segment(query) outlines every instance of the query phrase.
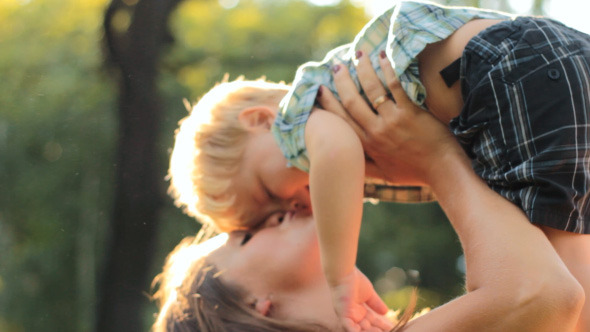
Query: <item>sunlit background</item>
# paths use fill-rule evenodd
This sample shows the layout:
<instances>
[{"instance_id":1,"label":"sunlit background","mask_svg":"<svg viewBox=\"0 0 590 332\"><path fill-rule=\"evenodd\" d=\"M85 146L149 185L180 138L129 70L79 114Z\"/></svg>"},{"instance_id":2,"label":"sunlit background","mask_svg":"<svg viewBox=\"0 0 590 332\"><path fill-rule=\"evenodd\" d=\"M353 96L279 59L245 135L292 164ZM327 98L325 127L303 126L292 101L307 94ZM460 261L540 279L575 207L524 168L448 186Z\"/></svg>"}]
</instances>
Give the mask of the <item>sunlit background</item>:
<instances>
[{"instance_id":1,"label":"sunlit background","mask_svg":"<svg viewBox=\"0 0 590 332\"><path fill-rule=\"evenodd\" d=\"M590 21L587 14L590 13L590 1L582 0L549 0L543 2L542 9L544 15L567 23L570 26L590 34ZM378 13L388 7L393 1L379 0L351 0L353 4L364 7L370 15ZM535 4L535 0L508 0L509 12L520 14L530 14L533 10ZM479 7L484 8L500 10L500 9L507 10L501 7L501 1L493 0L483 0L479 2ZM309 2L319 6L330 6L338 4L341 0L308 0ZM463 5L463 1L447 1L443 3L451 5ZM221 0L227 2L237 3L238 0Z\"/></svg>"},{"instance_id":2,"label":"sunlit background","mask_svg":"<svg viewBox=\"0 0 590 332\"><path fill-rule=\"evenodd\" d=\"M110 0L0 0L0 144L0 332L42 331L47 332L96 331L99 299L108 291L101 282L109 252L108 241L112 236L117 147L119 143L118 73L105 65L103 19ZM157 89L161 102L158 131L150 134L157 137L156 157L141 162L154 164L159 175L156 185L161 202L157 213L158 233L150 247L139 248L151 262L151 268L137 272L137 281L126 289L141 301L141 326L124 332L148 331L157 307L149 299L151 279L160 271L166 254L185 236L195 234L199 225L176 208L166 194L166 174L168 155L177 123L186 113L182 98L194 101L228 72L232 80L243 73L250 80L264 75L272 81L291 81L298 65L309 60L319 60L331 48L350 41L371 16L389 6L394 1L360 0L182 0L168 19L173 39L159 50ZM436 306L463 292L463 262L458 241L438 205L432 203L420 205L384 204L366 206L358 265L370 277L385 300L393 308L405 307L412 286L420 287L419 307ZM444 4L477 6L523 14L547 15L590 34L590 0L439 0ZM111 24L116 33L125 33L134 21L131 8L143 0L119 0L130 9L117 11ZM135 222L141 229L143 219Z\"/></svg>"}]
</instances>

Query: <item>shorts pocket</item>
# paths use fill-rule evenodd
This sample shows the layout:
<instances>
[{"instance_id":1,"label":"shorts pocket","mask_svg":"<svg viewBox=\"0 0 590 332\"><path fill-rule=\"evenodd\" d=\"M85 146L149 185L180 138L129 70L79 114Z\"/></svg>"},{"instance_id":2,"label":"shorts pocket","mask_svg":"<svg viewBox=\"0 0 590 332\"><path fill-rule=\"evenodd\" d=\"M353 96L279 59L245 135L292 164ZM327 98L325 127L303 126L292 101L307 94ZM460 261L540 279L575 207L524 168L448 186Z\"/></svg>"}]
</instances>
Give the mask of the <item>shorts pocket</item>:
<instances>
[{"instance_id":1,"label":"shorts pocket","mask_svg":"<svg viewBox=\"0 0 590 332\"><path fill-rule=\"evenodd\" d=\"M505 82L511 84L533 79L541 79L545 81L558 81L562 76L558 64L562 61L568 58L579 55L583 53L580 43L576 42L572 42L568 44L563 44L556 46L557 43L551 44L541 44L537 42L533 44L529 35L537 34L541 34L541 31L535 30L536 31L527 32L521 41L503 60L498 63L498 68L501 73L501 79Z\"/></svg>"}]
</instances>

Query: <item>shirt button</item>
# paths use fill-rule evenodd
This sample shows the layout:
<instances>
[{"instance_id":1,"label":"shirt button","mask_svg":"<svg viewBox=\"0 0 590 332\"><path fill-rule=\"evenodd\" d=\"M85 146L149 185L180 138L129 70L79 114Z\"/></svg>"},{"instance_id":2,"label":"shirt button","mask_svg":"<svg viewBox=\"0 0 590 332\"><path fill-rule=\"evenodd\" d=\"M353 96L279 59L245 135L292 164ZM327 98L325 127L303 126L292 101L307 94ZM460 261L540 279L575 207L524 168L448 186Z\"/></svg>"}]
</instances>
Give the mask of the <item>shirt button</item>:
<instances>
[{"instance_id":1,"label":"shirt button","mask_svg":"<svg viewBox=\"0 0 590 332\"><path fill-rule=\"evenodd\" d=\"M559 79L561 75L559 71L560 70L555 69L551 68L553 69L549 69L547 73L548 77L552 80L557 80Z\"/></svg>"}]
</instances>

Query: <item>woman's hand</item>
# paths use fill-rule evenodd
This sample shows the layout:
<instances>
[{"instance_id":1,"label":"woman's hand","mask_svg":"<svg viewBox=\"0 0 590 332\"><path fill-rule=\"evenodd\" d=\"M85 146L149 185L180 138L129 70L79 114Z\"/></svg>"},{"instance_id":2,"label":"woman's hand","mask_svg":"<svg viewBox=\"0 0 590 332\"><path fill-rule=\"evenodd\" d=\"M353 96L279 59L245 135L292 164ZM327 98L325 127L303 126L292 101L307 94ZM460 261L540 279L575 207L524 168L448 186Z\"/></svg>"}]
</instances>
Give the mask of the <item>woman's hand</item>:
<instances>
[{"instance_id":1,"label":"woman's hand","mask_svg":"<svg viewBox=\"0 0 590 332\"><path fill-rule=\"evenodd\" d=\"M373 69L367 56L360 55L357 70L361 84L369 100L377 101L375 113L358 92L345 66L334 68L334 81L342 102L340 103L327 88L322 87L318 101L323 108L344 118L353 128L361 140L366 154L373 160L374 164L369 163L367 173L372 174L379 174L388 181L406 185L430 184L435 177L442 176L439 166L447 158L462 158L468 164L467 158L455 139L444 124L409 100L396 77L392 66L385 57L381 57L380 63L386 79L387 86L393 97L384 99L380 96L389 96Z\"/></svg>"}]
</instances>

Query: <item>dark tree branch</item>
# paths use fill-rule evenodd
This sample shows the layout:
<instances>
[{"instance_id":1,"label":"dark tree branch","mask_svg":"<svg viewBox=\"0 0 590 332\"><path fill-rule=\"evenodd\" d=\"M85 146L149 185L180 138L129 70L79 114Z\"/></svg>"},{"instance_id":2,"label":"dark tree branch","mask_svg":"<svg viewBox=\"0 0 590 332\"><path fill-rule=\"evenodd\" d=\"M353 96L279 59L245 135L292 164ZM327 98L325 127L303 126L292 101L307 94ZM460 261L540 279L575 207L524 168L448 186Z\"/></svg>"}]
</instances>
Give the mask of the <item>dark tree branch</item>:
<instances>
[{"instance_id":1,"label":"dark tree branch","mask_svg":"<svg viewBox=\"0 0 590 332\"><path fill-rule=\"evenodd\" d=\"M105 12L104 25L105 36L104 40L106 62L116 75L119 86L119 103L118 107L119 123L117 152L115 198L105 261L100 291L97 318L97 331L122 332L144 331L143 322L143 306L146 302L146 292L149 288L149 274L156 237L158 212L164 198L160 184L166 171L157 168L157 141L161 111L161 104L156 84L158 61L163 47L172 40L167 25L168 18L180 0L140 0L135 6L129 6L120 0L113 0ZM126 13L131 19L128 28L115 25L114 17Z\"/></svg>"}]
</instances>

